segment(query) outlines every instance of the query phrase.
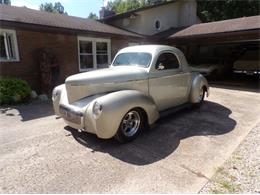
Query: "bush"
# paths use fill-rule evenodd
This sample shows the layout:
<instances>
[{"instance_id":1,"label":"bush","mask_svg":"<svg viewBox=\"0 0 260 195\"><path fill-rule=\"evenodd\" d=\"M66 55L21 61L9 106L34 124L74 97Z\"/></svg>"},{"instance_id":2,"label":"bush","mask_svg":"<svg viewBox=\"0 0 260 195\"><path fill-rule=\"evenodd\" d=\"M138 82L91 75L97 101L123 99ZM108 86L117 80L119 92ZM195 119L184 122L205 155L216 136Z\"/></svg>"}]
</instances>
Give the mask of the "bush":
<instances>
[{"instance_id":1,"label":"bush","mask_svg":"<svg viewBox=\"0 0 260 195\"><path fill-rule=\"evenodd\" d=\"M27 101L30 99L31 88L30 87L27 83L26 81L17 78L7 77L0 77L0 105L7 104L11 104L18 103L22 102Z\"/></svg>"}]
</instances>

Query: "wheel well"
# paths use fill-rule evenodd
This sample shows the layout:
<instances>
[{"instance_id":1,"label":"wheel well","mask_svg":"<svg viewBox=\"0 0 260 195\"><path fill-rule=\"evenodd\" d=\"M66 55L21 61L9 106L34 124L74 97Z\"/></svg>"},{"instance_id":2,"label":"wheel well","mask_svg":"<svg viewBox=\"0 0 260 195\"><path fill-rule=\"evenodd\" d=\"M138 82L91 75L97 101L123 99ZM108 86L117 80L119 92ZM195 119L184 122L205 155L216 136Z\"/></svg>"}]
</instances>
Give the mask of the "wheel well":
<instances>
[{"instance_id":1,"label":"wheel well","mask_svg":"<svg viewBox=\"0 0 260 195\"><path fill-rule=\"evenodd\" d=\"M204 84L202 87L202 89L206 92L207 92L207 88Z\"/></svg>"},{"instance_id":2,"label":"wheel well","mask_svg":"<svg viewBox=\"0 0 260 195\"><path fill-rule=\"evenodd\" d=\"M209 93L208 92L208 88L204 85L203 84L202 88L205 94L205 92L208 94L206 94L208 98Z\"/></svg>"},{"instance_id":3,"label":"wheel well","mask_svg":"<svg viewBox=\"0 0 260 195\"><path fill-rule=\"evenodd\" d=\"M136 107L132 109L137 109L138 110L143 114L144 120L147 126L148 122L148 116L146 112L143 108L139 107Z\"/></svg>"}]
</instances>

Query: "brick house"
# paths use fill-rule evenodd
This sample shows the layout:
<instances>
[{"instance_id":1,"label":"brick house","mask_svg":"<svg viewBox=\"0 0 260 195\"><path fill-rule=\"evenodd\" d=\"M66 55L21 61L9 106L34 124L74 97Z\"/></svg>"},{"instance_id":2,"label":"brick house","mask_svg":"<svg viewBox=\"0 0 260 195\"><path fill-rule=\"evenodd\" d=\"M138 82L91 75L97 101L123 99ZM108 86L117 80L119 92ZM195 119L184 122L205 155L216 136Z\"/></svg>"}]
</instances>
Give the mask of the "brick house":
<instances>
[{"instance_id":1,"label":"brick house","mask_svg":"<svg viewBox=\"0 0 260 195\"><path fill-rule=\"evenodd\" d=\"M4 5L0 5L0 49L0 71L1 75L15 76L26 80L31 85L32 89L39 91L40 87L40 69L38 56L38 52L44 48L49 49L55 57L59 68L58 83L62 83L67 76L83 71L91 69L107 67L111 60L118 50L129 45L132 42L140 42L145 41L143 37L137 34L98 22L93 20L33 10L28 8L11 6Z\"/></svg>"},{"instance_id":2,"label":"brick house","mask_svg":"<svg viewBox=\"0 0 260 195\"><path fill-rule=\"evenodd\" d=\"M169 2L135 10L127 13L106 18L102 21L98 21L34 10L23 7L0 5L0 49L0 71L1 75L15 76L23 79L27 81L33 89L39 92L43 90L41 85L42 71L39 53L45 51L50 52L55 58L55 63L59 70L57 74L52 77L56 79L55 85L62 83L70 75L88 70L107 67L118 50L126 46L147 43L164 43L162 40L167 34L175 32L186 26L196 23L198 19L196 13L196 0L186 2L178 1ZM123 20L122 24L125 24L130 17L129 25L121 26L113 23L115 22L119 23ZM158 23L159 27L153 23ZM144 32L141 30L149 30ZM186 13L189 9L189 14Z\"/></svg>"},{"instance_id":3,"label":"brick house","mask_svg":"<svg viewBox=\"0 0 260 195\"><path fill-rule=\"evenodd\" d=\"M189 1L173 1L134 10L125 13L113 15L108 15L104 14L104 9L101 10L101 20L99 21L45 12L19 7L0 5L0 74L19 77L26 80L35 91L41 91L41 72L38 54L44 48L48 49L52 52L56 59L56 63L59 68L59 74L54 76L57 80L56 84L63 83L67 76L80 72L94 69L107 67L118 50L124 47L131 45L151 43L171 45L178 47L184 52L190 64L199 64L203 63L212 64L232 64L237 56L241 55L241 51L245 51L251 49L259 51L260 28L259 24L259 16L246 17L222 21L206 23L201 23L196 13L197 5L195 0Z\"/></svg>"}]
</instances>

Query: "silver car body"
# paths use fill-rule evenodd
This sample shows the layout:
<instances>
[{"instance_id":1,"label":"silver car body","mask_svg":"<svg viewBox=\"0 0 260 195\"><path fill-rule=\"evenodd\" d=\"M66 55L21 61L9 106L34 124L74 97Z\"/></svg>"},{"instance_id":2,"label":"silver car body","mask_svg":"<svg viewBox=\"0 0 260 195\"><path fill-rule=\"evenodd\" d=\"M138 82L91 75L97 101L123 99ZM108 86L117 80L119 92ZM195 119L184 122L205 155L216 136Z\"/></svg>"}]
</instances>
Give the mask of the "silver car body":
<instances>
[{"instance_id":1,"label":"silver car body","mask_svg":"<svg viewBox=\"0 0 260 195\"><path fill-rule=\"evenodd\" d=\"M198 103L200 88L204 88L209 96L209 87L205 78L198 73L191 72L185 57L181 51L173 47L158 45L144 45L142 46L134 46L125 48L119 51L115 57L122 53L141 52L147 52L151 54L151 60L149 66L145 67L131 66L113 66L113 62L110 68L91 71L74 75L67 78L64 84L57 87L53 90L53 102L55 113L63 118L68 125L74 128L96 134L99 138L110 138L115 135L120 125L123 116L130 110L134 108L141 108L146 114L148 124L152 124L160 117L160 113L171 108L187 103ZM172 53L176 55L180 65L179 69L163 70L157 70L155 66L158 56L165 52ZM102 112L98 118L93 114L94 104L102 105Z\"/></svg>"}]
</instances>

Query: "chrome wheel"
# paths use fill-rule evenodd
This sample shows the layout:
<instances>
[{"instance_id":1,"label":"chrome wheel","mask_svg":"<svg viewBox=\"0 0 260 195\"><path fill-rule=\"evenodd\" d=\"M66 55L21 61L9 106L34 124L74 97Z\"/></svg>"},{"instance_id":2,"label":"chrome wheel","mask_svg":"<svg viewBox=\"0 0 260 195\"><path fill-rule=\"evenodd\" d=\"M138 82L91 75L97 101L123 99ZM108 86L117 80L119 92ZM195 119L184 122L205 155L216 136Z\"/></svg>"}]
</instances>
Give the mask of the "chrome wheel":
<instances>
[{"instance_id":1,"label":"chrome wheel","mask_svg":"<svg viewBox=\"0 0 260 195\"><path fill-rule=\"evenodd\" d=\"M144 128L147 123L146 122L146 114L142 109L138 108L134 108L130 110L129 110L123 117L117 132L114 137L120 142L123 143L129 142L137 138L137 137Z\"/></svg>"},{"instance_id":2,"label":"chrome wheel","mask_svg":"<svg viewBox=\"0 0 260 195\"><path fill-rule=\"evenodd\" d=\"M138 130L140 126L141 120L141 118L138 112L134 110L133 110L129 112L124 116L124 117L122 121L122 130L123 134L127 137L130 137L134 135Z\"/></svg>"}]
</instances>

